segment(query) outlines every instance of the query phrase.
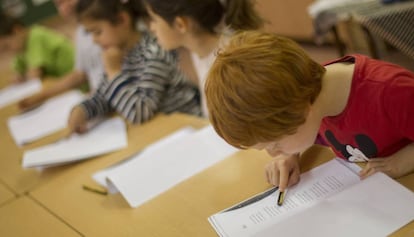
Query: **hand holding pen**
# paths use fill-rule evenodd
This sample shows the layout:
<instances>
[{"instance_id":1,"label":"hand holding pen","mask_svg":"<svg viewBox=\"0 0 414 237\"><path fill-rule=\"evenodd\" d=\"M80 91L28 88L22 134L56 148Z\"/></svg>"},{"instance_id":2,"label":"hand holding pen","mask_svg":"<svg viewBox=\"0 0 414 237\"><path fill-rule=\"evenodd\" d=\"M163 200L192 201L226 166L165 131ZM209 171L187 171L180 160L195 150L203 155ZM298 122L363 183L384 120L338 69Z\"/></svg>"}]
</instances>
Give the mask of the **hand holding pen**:
<instances>
[{"instance_id":1,"label":"hand holding pen","mask_svg":"<svg viewBox=\"0 0 414 237\"><path fill-rule=\"evenodd\" d=\"M300 177L300 173L298 155L292 155L288 156L284 155L279 156L274 158L270 163L266 165L266 173L267 181L271 184L279 187L279 196L278 205L280 202L280 206L283 202L285 189L299 182Z\"/></svg>"}]
</instances>

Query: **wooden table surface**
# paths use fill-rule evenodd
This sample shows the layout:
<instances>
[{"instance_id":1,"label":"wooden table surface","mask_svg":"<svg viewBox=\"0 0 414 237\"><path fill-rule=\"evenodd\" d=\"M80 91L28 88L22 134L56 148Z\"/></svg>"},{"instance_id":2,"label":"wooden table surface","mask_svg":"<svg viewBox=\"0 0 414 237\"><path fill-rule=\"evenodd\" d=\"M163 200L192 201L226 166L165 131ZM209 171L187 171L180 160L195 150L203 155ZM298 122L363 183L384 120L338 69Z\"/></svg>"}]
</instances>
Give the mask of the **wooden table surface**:
<instances>
[{"instance_id":1,"label":"wooden table surface","mask_svg":"<svg viewBox=\"0 0 414 237\"><path fill-rule=\"evenodd\" d=\"M206 219L211 215L270 187L264 177L264 166L271 159L266 152L251 150L241 151L184 181L162 194L135 209L130 207L120 194L105 196L83 190L82 184L100 188L90 177L93 173L137 153L150 144L171 133L186 126L200 128L208 124L207 120L181 114L159 115L144 125L136 126L128 125L128 148L91 159L67 165L41 170L21 168L21 158L24 150L50 143L62 137L64 133L60 131L25 147L16 146L10 136L6 125L8 116L18 113L17 107L12 105L0 110L0 236L144 236L153 237L170 236L218 236ZM302 173L331 159L334 155L330 149L314 145L301 160ZM391 235L397 237L414 236L414 224L413 222ZM396 180L414 192L414 174ZM148 180L149 186L152 180Z\"/></svg>"}]
</instances>

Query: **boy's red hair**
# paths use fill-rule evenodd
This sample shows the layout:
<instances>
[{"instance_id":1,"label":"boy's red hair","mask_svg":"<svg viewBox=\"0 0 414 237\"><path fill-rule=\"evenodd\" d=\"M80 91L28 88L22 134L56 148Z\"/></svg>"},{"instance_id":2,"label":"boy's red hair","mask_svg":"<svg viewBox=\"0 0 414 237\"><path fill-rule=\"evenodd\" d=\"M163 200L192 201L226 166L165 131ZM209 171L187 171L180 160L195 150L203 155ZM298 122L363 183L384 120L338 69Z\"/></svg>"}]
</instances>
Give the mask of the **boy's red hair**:
<instances>
[{"instance_id":1,"label":"boy's red hair","mask_svg":"<svg viewBox=\"0 0 414 237\"><path fill-rule=\"evenodd\" d=\"M321 89L321 78L325 72L325 68L311 59L302 48L290 39L272 34L255 31L245 31L237 34L232 38L227 46L218 53L216 60L210 70L206 84L205 90L210 117L212 123L219 135L232 145L240 148L253 146L258 143L271 141L279 139L286 135L295 133L298 127L305 122L309 107L316 99Z\"/></svg>"}]
</instances>

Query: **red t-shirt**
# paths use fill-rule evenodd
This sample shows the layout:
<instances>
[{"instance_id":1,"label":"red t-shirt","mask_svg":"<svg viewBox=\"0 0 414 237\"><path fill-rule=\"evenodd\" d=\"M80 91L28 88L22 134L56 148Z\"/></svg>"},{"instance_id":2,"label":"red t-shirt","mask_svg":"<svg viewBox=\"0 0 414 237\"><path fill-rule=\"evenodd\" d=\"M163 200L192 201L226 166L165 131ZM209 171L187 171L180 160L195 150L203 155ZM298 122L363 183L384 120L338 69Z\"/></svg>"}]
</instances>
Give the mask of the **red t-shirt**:
<instances>
[{"instance_id":1,"label":"red t-shirt","mask_svg":"<svg viewBox=\"0 0 414 237\"><path fill-rule=\"evenodd\" d=\"M337 116L324 118L320 128L319 133L332 148L338 156L353 162L364 161L366 158L383 157L389 156L414 141L414 73L396 65L381 61L376 60L360 55L350 55L326 64L327 65L339 62L354 62L355 68L348 102L343 112Z\"/></svg>"}]
</instances>

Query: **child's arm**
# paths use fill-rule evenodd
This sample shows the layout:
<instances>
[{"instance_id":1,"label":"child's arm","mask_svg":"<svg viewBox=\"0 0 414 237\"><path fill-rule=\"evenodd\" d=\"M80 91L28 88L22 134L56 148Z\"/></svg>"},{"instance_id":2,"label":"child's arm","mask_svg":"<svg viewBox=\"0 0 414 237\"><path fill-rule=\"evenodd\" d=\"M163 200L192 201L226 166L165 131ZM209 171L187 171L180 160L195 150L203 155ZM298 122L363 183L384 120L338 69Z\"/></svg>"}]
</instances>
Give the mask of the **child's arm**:
<instances>
[{"instance_id":1,"label":"child's arm","mask_svg":"<svg viewBox=\"0 0 414 237\"><path fill-rule=\"evenodd\" d=\"M37 105L54 96L79 86L86 81L86 76L84 72L78 71L75 70L64 77L55 84L49 88L45 89L38 93L24 99L18 102L18 105L21 110L29 109Z\"/></svg>"},{"instance_id":2,"label":"child's arm","mask_svg":"<svg viewBox=\"0 0 414 237\"><path fill-rule=\"evenodd\" d=\"M388 157L380 158L371 158L365 167L361 170L360 174L361 178L365 178L371 175L376 172L383 172L393 178L401 177L414 172L414 144L412 143L402 149L392 155Z\"/></svg>"},{"instance_id":3,"label":"child's arm","mask_svg":"<svg viewBox=\"0 0 414 237\"><path fill-rule=\"evenodd\" d=\"M122 72L120 62L121 54L115 50L107 49L103 56L104 65L109 80L105 91L101 91L101 96L108 99L110 106L131 123L140 124L152 118L159 109L159 105L165 95L165 91L169 80L172 75L171 72L172 68L171 63L167 62L161 57L155 54L152 56L155 58L147 58L144 65L134 65L130 67L141 67L139 68L128 68Z\"/></svg>"},{"instance_id":4,"label":"child's arm","mask_svg":"<svg viewBox=\"0 0 414 237\"><path fill-rule=\"evenodd\" d=\"M84 101L73 109L69 119L68 126L72 132L85 132L87 128L83 125L91 119L104 116L112 111L111 106L109 102L110 98L107 94L112 92L107 90L109 90L114 81L112 80L115 75L120 73L121 69L121 59L123 54L116 48L111 48L104 51L102 55L106 73L107 74L92 97Z\"/></svg>"},{"instance_id":5,"label":"child's arm","mask_svg":"<svg viewBox=\"0 0 414 237\"><path fill-rule=\"evenodd\" d=\"M11 66L12 68L16 73L12 79L13 84L14 83L18 83L22 82L26 80L25 73L26 69L26 65L25 61L21 55L16 55L13 60Z\"/></svg>"},{"instance_id":6,"label":"child's arm","mask_svg":"<svg viewBox=\"0 0 414 237\"><path fill-rule=\"evenodd\" d=\"M41 68L39 67L35 67L37 68L30 68L26 73L26 78L28 79L32 79L36 78L41 79L43 76L43 72Z\"/></svg>"},{"instance_id":7,"label":"child's arm","mask_svg":"<svg viewBox=\"0 0 414 237\"><path fill-rule=\"evenodd\" d=\"M393 68L397 73L391 74L393 77L393 83L388 85L382 97L383 109L386 112L381 116L386 116L389 121L389 124L403 137L411 141L411 143L401 149L388 157L383 157L371 158L360 174L361 178L364 178L378 171L383 172L392 177L397 178L414 172L414 126L412 126L412 122L414 119L414 105L412 102L414 99L414 73L398 68ZM390 74L392 71L390 68Z\"/></svg>"},{"instance_id":8,"label":"child's arm","mask_svg":"<svg viewBox=\"0 0 414 237\"><path fill-rule=\"evenodd\" d=\"M74 132L79 133L83 133L87 131L87 115L85 111L81 105L77 105L79 106L75 106L72 110L68 120L68 128L71 134L72 133Z\"/></svg>"}]
</instances>

